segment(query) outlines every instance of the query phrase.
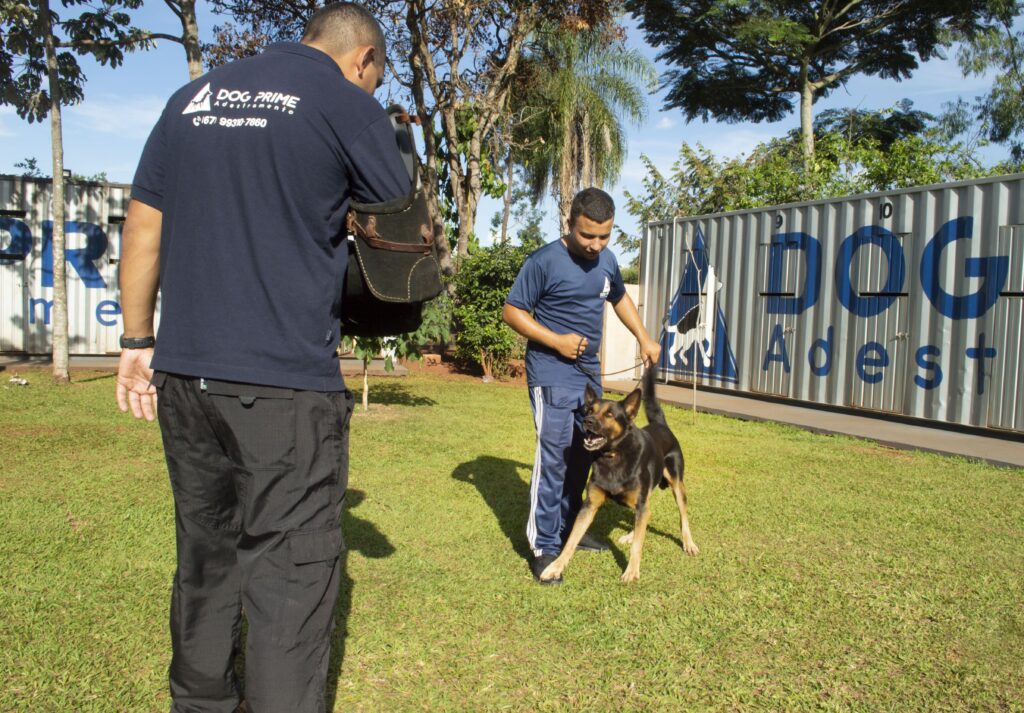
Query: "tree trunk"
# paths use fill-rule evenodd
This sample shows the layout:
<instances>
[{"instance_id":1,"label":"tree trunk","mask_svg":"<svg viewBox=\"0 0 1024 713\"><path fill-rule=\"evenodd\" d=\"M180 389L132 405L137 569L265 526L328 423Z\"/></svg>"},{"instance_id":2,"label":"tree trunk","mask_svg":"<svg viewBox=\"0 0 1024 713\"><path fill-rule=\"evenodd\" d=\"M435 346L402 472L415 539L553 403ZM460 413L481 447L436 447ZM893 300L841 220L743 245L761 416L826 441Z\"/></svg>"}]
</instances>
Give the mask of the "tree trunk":
<instances>
[{"instance_id":1,"label":"tree trunk","mask_svg":"<svg viewBox=\"0 0 1024 713\"><path fill-rule=\"evenodd\" d=\"M443 273L448 276L453 276L455 271L443 217L440 210L437 162L438 160L437 141L434 132L434 112L428 110L425 95L426 77L420 52L425 51L423 38L420 33L417 12L418 6L414 3L407 3L406 24L410 34L411 49L409 63L412 76L411 81L411 91L417 115L420 117L424 144L425 165L421 177L428 206L433 223L433 232L438 245L440 265ZM454 283L448 282L447 290L450 296L454 294Z\"/></svg>"},{"instance_id":2,"label":"tree trunk","mask_svg":"<svg viewBox=\"0 0 1024 713\"><path fill-rule=\"evenodd\" d=\"M510 149L507 159L507 177L506 190L504 196L503 216L501 229L500 240L501 244L506 244L508 239L508 229L510 218L512 203L514 176L514 166L513 155Z\"/></svg>"},{"instance_id":3,"label":"tree trunk","mask_svg":"<svg viewBox=\"0 0 1024 713\"><path fill-rule=\"evenodd\" d=\"M464 200L462 210L460 210L458 249L459 255L467 255L470 239L475 232L475 222L480 194L479 188L474 188L470 185L464 193Z\"/></svg>"},{"instance_id":4,"label":"tree trunk","mask_svg":"<svg viewBox=\"0 0 1024 713\"><path fill-rule=\"evenodd\" d=\"M194 80L203 74L202 55L199 39L199 31L195 8L195 0L179 0L179 5L181 12L182 36L182 43L185 50L190 79Z\"/></svg>"},{"instance_id":5,"label":"tree trunk","mask_svg":"<svg viewBox=\"0 0 1024 713\"><path fill-rule=\"evenodd\" d=\"M801 123L802 149L805 173L809 174L813 165L815 148L813 126L813 114L814 88L810 81L808 66L806 61L801 68L800 76L801 96L800 109Z\"/></svg>"},{"instance_id":6,"label":"tree trunk","mask_svg":"<svg viewBox=\"0 0 1024 713\"><path fill-rule=\"evenodd\" d=\"M609 127L606 125L602 127L602 138L603 154L609 157L612 153L612 145ZM605 181L604 170L603 166L599 166L595 165L593 169L594 173L594 185L598 188L603 189Z\"/></svg>"},{"instance_id":7,"label":"tree trunk","mask_svg":"<svg viewBox=\"0 0 1024 713\"><path fill-rule=\"evenodd\" d=\"M454 275L455 271L451 250L443 217L440 210L438 192L436 144L432 136L429 141L425 141L425 150L426 162L421 175L421 179L433 226L433 232L438 248L439 261L442 273L448 276ZM450 294L454 284L449 282L447 286ZM429 132L424 131L424 137Z\"/></svg>"},{"instance_id":8,"label":"tree trunk","mask_svg":"<svg viewBox=\"0 0 1024 713\"><path fill-rule=\"evenodd\" d=\"M427 110L422 85L418 85L414 82L413 94L417 113L420 118L423 129L425 162L420 176L433 225L433 233L437 242L441 271L450 277L455 272L449 243L443 218L440 211L438 193L437 149L436 138L432 130L433 116ZM449 283L449 290L453 286Z\"/></svg>"},{"instance_id":9,"label":"tree trunk","mask_svg":"<svg viewBox=\"0 0 1024 713\"><path fill-rule=\"evenodd\" d=\"M574 131L573 115L569 112L563 120L563 128L562 145L559 168L558 199L560 218L560 225L562 234L568 234L569 230L568 222L573 190L573 176L575 172L577 143Z\"/></svg>"},{"instance_id":10,"label":"tree trunk","mask_svg":"<svg viewBox=\"0 0 1024 713\"><path fill-rule=\"evenodd\" d=\"M457 249L458 255L463 256L467 255L470 238L474 234L476 214L482 189L480 177L481 170L480 159L482 152L482 137L478 128L470 138L465 172L460 177L462 187L459 193L461 199L458 203L459 217L459 225ZM459 156L452 156L452 163L458 164Z\"/></svg>"},{"instance_id":11,"label":"tree trunk","mask_svg":"<svg viewBox=\"0 0 1024 713\"><path fill-rule=\"evenodd\" d=\"M370 363L370 359L364 357L363 362L363 379L362 402L363 412L368 411L368 393L369 389L368 380L368 368Z\"/></svg>"},{"instance_id":12,"label":"tree trunk","mask_svg":"<svg viewBox=\"0 0 1024 713\"><path fill-rule=\"evenodd\" d=\"M481 364L483 372L483 376L485 380L489 380L493 378L493 369L491 360L487 352L482 347L480 351L481 357Z\"/></svg>"},{"instance_id":13,"label":"tree trunk","mask_svg":"<svg viewBox=\"0 0 1024 713\"><path fill-rule=\"evenodd\" d=\"M581 189L594 186L594 171L591 147L591 137L589 116L585 113L582 118L580 149L581 154L579 163L580 171L580 180L577 186Z\"/></svg>"},{"instance_id":14,"label":"tree trunk","mask_svg":"<svg viewBox=\"0 0 1024 713\"><path fill-rule=\"evenodd\" d=\"M50 13L49 0L39 0L39 20L44 42L48 74L48 88L50 99L52 166L52 208L53 216L52 239L53 274L52 367L53 380L57 383L69 383L68 310L65 247L65 193L61 114L61 93L58 74L57 54Z\"/></svg>"}]
</instances>

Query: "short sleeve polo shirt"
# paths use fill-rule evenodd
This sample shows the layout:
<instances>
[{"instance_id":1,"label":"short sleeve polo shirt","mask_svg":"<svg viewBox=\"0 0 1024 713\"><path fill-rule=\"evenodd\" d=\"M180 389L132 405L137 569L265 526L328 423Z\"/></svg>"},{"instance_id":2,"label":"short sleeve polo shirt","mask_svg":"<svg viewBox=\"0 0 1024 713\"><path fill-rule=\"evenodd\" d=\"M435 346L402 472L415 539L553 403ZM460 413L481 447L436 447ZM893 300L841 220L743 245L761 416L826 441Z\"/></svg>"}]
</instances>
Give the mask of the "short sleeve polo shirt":
<instances>
[{"instance_id":1,"label":"short sleeve polo shirt","mask_svg":"<svg viewBox=\"0 0 1024 713\"><path fill-rule=\"evenodd\" d=\"M339 307L347 257L344 222L350 198L372 204L406 195L410 185L389 117L375 99L345 78L336 63L322 51L298 43L278 43L256 56L221 66L174 93L147 142L133 182L132 197L163 212L160 257L161 317L152 367L156 370L255 384L324 391L344 389L335 353L339 338Z\"/></svg>"},{"instance_id":2,"label":"short sleeve polo shirt","mask_svg":"<svg viewBox=\"0 0 1024 713\"><path fill-rule=\"evenodd\" d=\"M574 333L587 338L588 346L585 353L576 361L566 359L555 351L539 343L529 341L526 356L527 379L530 386L565 386L582 388L600 372L599 353L603 332L604 305L606 301L616 305L626 291L615 256L610 250L603 250L595 261L573 255L560 239L539 248L526 259L506 300L508 304L531 313L538 323L558 334Z\"/></svg>"}]
</instances>

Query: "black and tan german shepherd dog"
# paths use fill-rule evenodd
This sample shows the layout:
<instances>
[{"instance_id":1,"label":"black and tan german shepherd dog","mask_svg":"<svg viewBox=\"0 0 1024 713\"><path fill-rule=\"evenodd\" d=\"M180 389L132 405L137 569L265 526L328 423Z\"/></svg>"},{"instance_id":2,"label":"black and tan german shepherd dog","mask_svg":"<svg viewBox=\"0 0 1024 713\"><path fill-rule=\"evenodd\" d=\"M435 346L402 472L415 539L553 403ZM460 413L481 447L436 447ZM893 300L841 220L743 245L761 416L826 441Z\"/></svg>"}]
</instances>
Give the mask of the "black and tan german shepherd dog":
<instances>
[{"instance_id":1,"label":"black and tan german shepherd dog","mask_svg":"<svg viewBox=\"0 0 1024 713\"><path fill-rule=\"evenodd\" d=\"M621 401L600 400L588 384L585 393L584 446L589 450L598 452L587 487L585 500L562 552L541 574L542 581L559 577L572 557L579 542L592 523L598 509L609 499L635 510L634 530L619 539L619 543L631 545L627 568L621 577L625 583L640 579L641 552L650 516L650 497L655 487L671 488L679 510L682 544L687 555L697 555L699 551L691 535L686 510L687 497L684 486L684 457L678 441L667 425L663 412L655 397L656 368L652 365L645 372L642 388L637 388ZM641 429L634 422L642 400L649 424Z\"/></svg>"}]
</instances>

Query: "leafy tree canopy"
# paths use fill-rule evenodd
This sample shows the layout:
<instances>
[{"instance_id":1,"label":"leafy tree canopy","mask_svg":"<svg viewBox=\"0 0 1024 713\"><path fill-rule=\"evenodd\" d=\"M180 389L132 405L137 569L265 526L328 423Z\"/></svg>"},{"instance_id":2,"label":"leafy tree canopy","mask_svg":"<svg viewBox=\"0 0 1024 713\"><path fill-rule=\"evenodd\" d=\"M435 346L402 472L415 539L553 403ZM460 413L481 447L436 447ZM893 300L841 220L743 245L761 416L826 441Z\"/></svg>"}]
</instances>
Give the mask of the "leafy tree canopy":
<instances>
[{"instance_id":1,"label":"leafy tree canopy","mask_svg":"<svg viewBox=\"0 0 1024 713\"><path fill-rule=\"evenodd\" d=\"M804 168L798 135L793 134L758 145L748 157L718 158L701 145L682 144L678 158L667 174L661 172L647 156L641 156L647 172L639 194L626 193L625 209L641 224L662 220L902 188L1006 173L1007 165L984 166L975 158L973 146L950 137L940 124L930 121L922 130L907 133L886 143L870 132L826 131L819 135L818 150L810 172ZM626 253L638 249L640 237L619 232L616 241ZM876 112L865 121L868 126L882 125L892 112Z\"/></svg>"},{"instance_id":2,"label":"leafy tree canopy","mask_svg":"<svg viewBox=\"0 0 1024 713\"><path fill-rule=\"evenodd\" d=\"M689 120L778 121L793 111L797 96L801 101L803 134L813 155L810 106L858 73L896 81L908 78L921 61L938 55L949 39L948 29L973 32L987 15L985 0L685 0L626 0L626 6L637 16L649 42L662 50L658 57L672 66L662 79L668 90L665 107L681 109Z\"/></svg>"},{"instance_id":3,"label":"leafy tree canopy","mask_svg":"<svg viewBox=\"0 0 1024 713\"><path fill-rule=\"evenodd\" d=\"M905 99L899 102L891 109L880 111L848 108L824 110L815 118L814 127L816 136L831 133L843 134L854 144L862 143L869 139L877 141L880 149L885 150L898 140L922 134L936 119L934 115L918 110L914 110L912 101Z\"/></svg>"},{"instance_id":4,"label":"leafy tree canopy","mask_svg":"<svg viewBox=\"0 0 1024 713\"><path fill-rule=\"evenodd\" d=\"M540 200L550 187L557 198L563 224L567 219L571 199L580 188L615 184L627 154L625 123L640 125L646 116L647 94L656 87L656 72L652 64L638 51L626 48L617 28L600 28L569 32L556 25L541 26L530 40L517 72L525 80L517 82L511 96L512 110L522 118L514 132L513 156L519 161L536 200Z\"/></svg>"},{"instance_id":5,"label":"leafy tree canopy","mask_svg":"<svg viewBox=\"0 0 1024 713\"><path fill-rule=\"evenodd\" d=\"M988 0L988 9L994 21L991 25L974 32L961 32L955 36L963 42L956 57L965 75L982 75L993 70L997 73L989 92L977 98L972 106L962 100L950 108L948 119L954 123L963 121L962 115L968 113L980 119L982 133L993 142L1008 145L1016 164L1024 163L1024 33L1014 27L1014 21L1024 12L1024 4L1015 0Z\"/></svg>"},{"instance_id":6,"label":"leafy tree canopy","mask_svg":"<svg viewBox=\"0 0 1024 713\"><path fill-rule=\"evenodd\" d=\"M99 0L91 4L81 0L63 0L63 6L69 13L62 18L53 9L42 15L43 5L37 0L0 0L0 19L3 25L3 36L0 45L0 103L12 106L20 117L30 122L41 121L51 111L45 45L48 34L47 25L51 26L57 51L57 75L61 104L75 104L83 99L85 77L75 56L91 55L99 64L116 67L123 63L124 51L148 45L144 33L131 25L131 17L124 11L139 8L143 0Z\"/></svg>"}]
</instances>

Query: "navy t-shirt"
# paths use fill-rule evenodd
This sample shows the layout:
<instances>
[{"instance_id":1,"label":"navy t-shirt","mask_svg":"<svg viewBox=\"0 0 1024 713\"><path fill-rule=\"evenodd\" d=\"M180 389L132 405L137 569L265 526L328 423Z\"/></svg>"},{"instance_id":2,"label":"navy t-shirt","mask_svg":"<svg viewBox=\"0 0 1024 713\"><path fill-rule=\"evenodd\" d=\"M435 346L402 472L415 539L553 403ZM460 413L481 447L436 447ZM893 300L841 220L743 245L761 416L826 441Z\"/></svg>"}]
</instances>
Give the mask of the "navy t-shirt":
<instances>
[{"instance_id":1,"label":"navy t-shirt","mask_svg":"<svg viewBox=\"0 0 1024 713\"><path fill-rule=\"evenodd\" d=\"M539 343L529 340L525 360L529 386L564 386L581 389L600 372L599 353L603 330L604 302L615 304L625 295L625 288L615 256L605 248L594 261L573 255L560 239L538 249L526 259L506 300L508 304L531 313L538 323L558 334L574 333L588 338L588 348L576 361L564 358L555 351Z\"/></svg>"},{"instance_id":2,"label":"navy t-shirt","mask_svg":"<svg viewBox=\"0 0 1024 713\"><path fill-rule=\"evenodd\" d=\"M339 306L347 259L344 223L350 197L361 202L380 202L405 195L410 187L389 117L376 100L344 77L336 63L322 51L296 43L278 43L256 56L219 67L174 93L147 142L132 186L132 197L163 212L160 257L161 316L152 366L157 370L193 376L307 390L329 391L344 389L335 353L339 338Z\"/></svg>"}]
</instances>

